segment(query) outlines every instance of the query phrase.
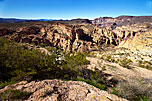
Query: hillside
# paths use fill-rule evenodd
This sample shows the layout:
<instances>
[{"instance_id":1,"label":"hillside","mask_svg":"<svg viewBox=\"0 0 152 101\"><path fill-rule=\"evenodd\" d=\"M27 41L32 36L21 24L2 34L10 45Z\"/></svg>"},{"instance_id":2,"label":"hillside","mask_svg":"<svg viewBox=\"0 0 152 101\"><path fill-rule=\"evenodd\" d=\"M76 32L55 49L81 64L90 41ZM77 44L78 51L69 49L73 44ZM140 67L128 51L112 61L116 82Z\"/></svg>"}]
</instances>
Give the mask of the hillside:
<instances>
[{"instance_id":1,"label":"hillside","mask_svg":"<svg viewBox=\"0 0 152 101\"><path fill-rule=\"evenodd\" d=\"M93 20L92 19L92 23L100 26L101 27L110 27L115 28L117 26L123 26L135 24L151 23L152 21L152 16L119 16L115 18L111 17L103 17L97 18Z\"/></svg>"},{"instance_id":2,"label":"hillside","mask_svg":"<svg viewBox=\"0 0 152 101\"><path fill-rule=\"evenodd\" d=\"M85 19L75 19L68 21L61 20L55 21L41 21L35 22L13 23L0 23L0 82L0 100L17 100L21 99L32 100L39 100L48 101L68 100L86 101L84 100L109 101L124 101L128 100L133 101L148 101L152 100L152 28L152 16L120 16L115 18L109 17L98 18L92 21ZM18 92L19 95L13 96L14 92Z\"/></svg>"}]
</instances>

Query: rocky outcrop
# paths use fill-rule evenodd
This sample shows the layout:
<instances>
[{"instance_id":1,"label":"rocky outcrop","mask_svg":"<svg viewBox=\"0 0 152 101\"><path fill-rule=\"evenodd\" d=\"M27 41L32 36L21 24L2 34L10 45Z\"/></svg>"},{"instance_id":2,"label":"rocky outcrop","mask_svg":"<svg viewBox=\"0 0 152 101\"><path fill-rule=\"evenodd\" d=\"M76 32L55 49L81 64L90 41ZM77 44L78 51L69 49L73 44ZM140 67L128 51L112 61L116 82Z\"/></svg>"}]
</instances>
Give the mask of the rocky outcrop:
<instances>
[{"instance_id":1,"label":"rocky outcrop","mask_svg":"<svg viewBox=\"0 0 152 101\"><path fill-rule=\"evenodd\" d=\"M114 29L106 27L107 28L102 28L98 26L91 24L83 23L77 24L68 24L54 23L52 24L47 24L49 25L42 24L23 27L20 27L15 30L17 31L13 31L6 29L0 29L0 36L4 36L11 40L15 40L16 42L25 43L33 43L37 45L42 44L44 44L50 46L55 47L64 51L86 52L89 52L95 50L99 51L105 49L105 46L116 46L121 45L122 47L122 43L126 43L128 40L132 40L135 37L137 37L137 33L139 34L145 32L149 32L150 29L149 29L151 24L142 24L144 25L139 24L135 24L127 26L118 26ZM109 21L115 21L116 19L117 18L113 18L106 17L98 19L103 21L101 22L104 22L104 20ZM125 19L130 19L130 17L126 17ZM122 20L120 17L119 20L121 19Z\"/></svg>"},{"instance_id":2,"label":"rocky outcrop","mask_svg":"<svg viewBox=\"0 0 152 101\"><path fill-rule=\"evenodd\" d=\"M11 30L8 29L4 28L2 28L4 29L0 29L0 36L8 35L13 33L15 31Z\"/></svg>"},{"instance_id":3,"label":"rocky outcrop","mask_svg":"<svg viewBox=\"0 0 152 101\"><path fill-rule=\"evenodd\" d=\"M46 26L44 25L38 25L26 27L17 28L16 31L11 34L10 35L7 29L0 30L2 34L1 35L6 37L17 42L26 43L33 43L37 45L41 44L42 43L51 46L56 47L62 50L67 51L73 51L78 52L78 51L82 52L86 52L94 50L98 50L100 49L99 47L104 44L109 45L118 45L120 40L116 33L115 33L111 30L104 28L106 29L102 29L96 26L90 24L76 25L69 25L57 23L53 24L51 24Z\"/></svg>"},{"instance_id":4,"label":"rocky outcrop","mask_svg":"<svg viewBox=\"0 0 152 101\"><path fill-rule=\"evenodd\" d=\"M107 92L94 87L83 82L77 81L70 81L52 80L46 80L42 81L33 81L29 83L27 81L23 81L16 84L10 86L6 86L6 87L0 90L0 93L3 92L8 89L20 90L23 91L30 92L31 94L29 98L28 97L27 101L35 100L33 101L59 101L57 100L66 101L101 101L128 101L125 99L123 99L116 96Z\"/></svg>"},{"instance_id":5,"label":"rocky outcrop","mask_svg":"<svg viewBox=\"0 0 152 101\"><path fill-rule=\"evenodd\" d=\"M141 56L142 56L143 59L148 61L151 60L152 54L152 32L141 32L143 33L138 33L132 38L128 38L127 40L123 40L118 46L118 47L122 47L126 48L135 53Z\"/></svg>"}]
</instances>

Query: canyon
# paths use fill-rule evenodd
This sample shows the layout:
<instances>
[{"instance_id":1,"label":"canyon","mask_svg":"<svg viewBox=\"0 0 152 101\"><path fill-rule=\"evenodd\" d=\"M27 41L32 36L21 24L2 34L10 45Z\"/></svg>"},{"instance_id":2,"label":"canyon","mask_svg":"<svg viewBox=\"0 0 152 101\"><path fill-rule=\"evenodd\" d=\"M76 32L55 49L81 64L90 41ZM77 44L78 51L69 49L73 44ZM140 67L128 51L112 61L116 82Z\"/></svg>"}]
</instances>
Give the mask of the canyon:
<instances>
[{"instance_id":1,"label":"canyon","mask_svg":"<svg viewBox=\"0 0 152 101\"><path fill-rule=\"evenodd\" d=\"M152 16L120 16L115 18L109 17L103 17L97 18L93 20L83 19L77 19L66 21L27 22L23 23L7 24L0 24L0 37L4 37L19 44L24 44L28 45L27 49L31 49L35 47L47 55L51 54L45 47L49 46L54 47L62 52L72 52L77 53L79 52L88 54L86 58L91 63L85 67L94 72L96 68L109 76L105 79L110 80L115 79L119 82L117 88L121 90L121 97L109 93L112 93L112 88L107 89L107 91L101 90L81 81L69 81L53 80L33 81L29 82L25 81L22 81L13 85L9 85L1 89L0 88L0 93L6 90L11 89L15 89L30 92L32 93L30 97L26 100L56 101L58 101L60 96L60 101L95 101L128 101L130 95L124 94L126 89L132 89L126 87L124 83L128 84L127 87L140 87L134 89L137 91L145 91L150 100L152 100L152 90L150 90L152 87L152 38ZM45 91L52 92L47 94ZM57 89L54 91L55 86Z\"/></svg>"}]
</instances>

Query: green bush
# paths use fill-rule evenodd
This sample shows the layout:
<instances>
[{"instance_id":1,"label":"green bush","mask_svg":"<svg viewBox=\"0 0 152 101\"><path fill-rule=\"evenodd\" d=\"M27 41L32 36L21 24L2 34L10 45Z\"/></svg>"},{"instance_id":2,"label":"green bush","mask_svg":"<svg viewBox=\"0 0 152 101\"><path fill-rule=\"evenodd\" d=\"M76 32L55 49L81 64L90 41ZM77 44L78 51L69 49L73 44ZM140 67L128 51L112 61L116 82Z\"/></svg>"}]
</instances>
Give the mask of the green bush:
<instances>
[{"instance_id":1,"label":"green bush","mask_svg":"<svg viewBox=\"0 0 152 101\"><path fill-rule=\"evenodd\" d=\"M139 61L138 64L139 67L145 68L151 70L152 70L152 64L150 62L146 61Z\"/></svg>"},{"instance_id":2,"label":"green bush","mask_svg":"<svg viewBox=\"0 0 152 101\"><path fill-rule=\"evenodd\" d=\"M15 81L8 81L2 82L1 80L0 85L0 89L8 85L15 84L17 82Z\"/></svg>"},{"instance_id":3,"label":"green bush","mask_svg":"<svg viewBox=\"0 0 152 101\"><path fill-rule=\"evenodd\" d=\"M106 89L109 84L104 79L104 75L100 70L96 69L93 71L87 69L86 66L89 62L86 58L87 53L83 53L77 52L79 53L74 53L68 52L70 53L64 52L62 53L56 49L48 46L46 47L51 53L50 55L46 55L38 50L34 50L24 49L24 46L7 40L3 38L0 38L0 79L1 83L0 84L1 88L7 85L24 80L30 81L33 80L55 79L70 80L81 80L101 89Z\"/></svg>"},{"instance_id":4,"label":"green bush","mask_svg":"<svg viewBox=\"0 0 152 101\"><path fill-rule=\"evenodd\" d=\"M150 99L148 97L144 96L134 96L132 99L132 101L150 101Z\"/></svg>"},{"instance_id":5,"label":"green bush","mask_svg":"<svg viewBox=\"0 0 152 101\"><path fill-rule=\"evenodd\" d=\"M128 68L126 69L131 69L130 64L131 66L132 62L130 59L125 58L121 60L120 60L119 64L123 67Z\"/></svg>"},{"instance_id":6,"label":"green bush","mask_svg":"<svg viewBox=\"0 0 152 101\"><path fill-rule=\"evenodd\" d=\"M119 96L119 90L116 90L118 89L113 87L112 90L112 94L116 94L115 95Z\"/></svg>"},{"instance_id":7,"label":"green bush","mask_svg":"<svg viewBox=\"0 0 152 101\"><path fill-rule=\"evenodd\" d=\"M5 82L14 81L28 80L43 79L71 79L77 77L77 75L82 74L79 72L83 66L89 64L89 62L90 61L86 60L86 54L84 53L76 53L78 54L72 53L66 53L63 55L64 59L65 60L58 59L60 54L60 52L55 49L50 47L49 50L52 54L50 55L46 55L38 50L34 50L24 49L24 47L23 46L11 41L11 42L7 40L4 38L0 38L0 78L1 84L5 85L4 84Z\"/></svg>"},{"instance_id":8,"label":"green bush","mask_svg":"<svg viewBox=\"0 0 152 101\"><path fill-rule=\"evenodd\" d=\"M12 81L29 80L43 78L50 76L51 75L47 72L53 72L53 70L58 70L58 69L60 65L59 60L57 60L57 56L56 54L46 55L38 50L25 50L23 46L21 45L19 45L13 42L9 42L9 41L3 38L1 38L0 41L0 81L5 82L5 81L9 81L14 80Z\"/></svg>"},{"instance_id":9,"label":"green bush","mask_svg":"<svg viewBox=\"0 0 152 101\"><path fill-rule=\"evenodd\" d=\"M103 79L105 79L104 76L105 75L101 72L103 71L101 71L96 68L95 71L92 71L85 68L84 68L79 72L82 72L78 75L77 76L79 77L72 79L78 81L83 81L98 88L102 90L106 90L107 88L107 87L111 86L110 83L111 82L107 82Z\"/></svg>"},{"instance_id":10,"label":"green bush","mask_svg":"<svg viewBox=\"0 0 152 101\"><path fill-rule=\"evenodd\" d=\"M108 62L113 62L114 64L115 61L114 57L113 59L111 55L107 55L105 58L105 60L110 61Z\"/></svg>"},{"instance_id":11,"label":"green bush","mask_svg":"<svg viewBox=\"0 0 152 101\"><path fill-rule=\"evenodd\" d=\"M4 91L4 92L0 94L0 98L2 101L6 100L4 101L9 100L23 100L27 99L30 95L31 94L27 92L23 92L18 90L8 90Z\"/></svg>"}]
</instances>

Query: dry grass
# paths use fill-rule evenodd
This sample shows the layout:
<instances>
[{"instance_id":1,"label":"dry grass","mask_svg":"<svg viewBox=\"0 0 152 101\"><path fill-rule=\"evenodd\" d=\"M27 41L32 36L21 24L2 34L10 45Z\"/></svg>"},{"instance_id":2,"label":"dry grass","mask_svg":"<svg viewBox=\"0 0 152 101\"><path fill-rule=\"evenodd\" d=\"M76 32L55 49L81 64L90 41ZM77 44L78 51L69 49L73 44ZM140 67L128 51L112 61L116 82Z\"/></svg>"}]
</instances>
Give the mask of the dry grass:
<instances>
[{"instance_id":1,"label":"dry grass","mask_svg":"<svg viewBox=\"0 0 152 101\"><path fill-rule=\"evenodd\" d=\"M152 79L133 79L135 78L128 80L128 82L124 81L120 81L117 86L117 89L119 93L119 97L120 96L124 98L127 98L128 100L135 101L139 100L142 101L148 101L148 99L151 99L152 101Z\"/></svg>"}]
</instances>

